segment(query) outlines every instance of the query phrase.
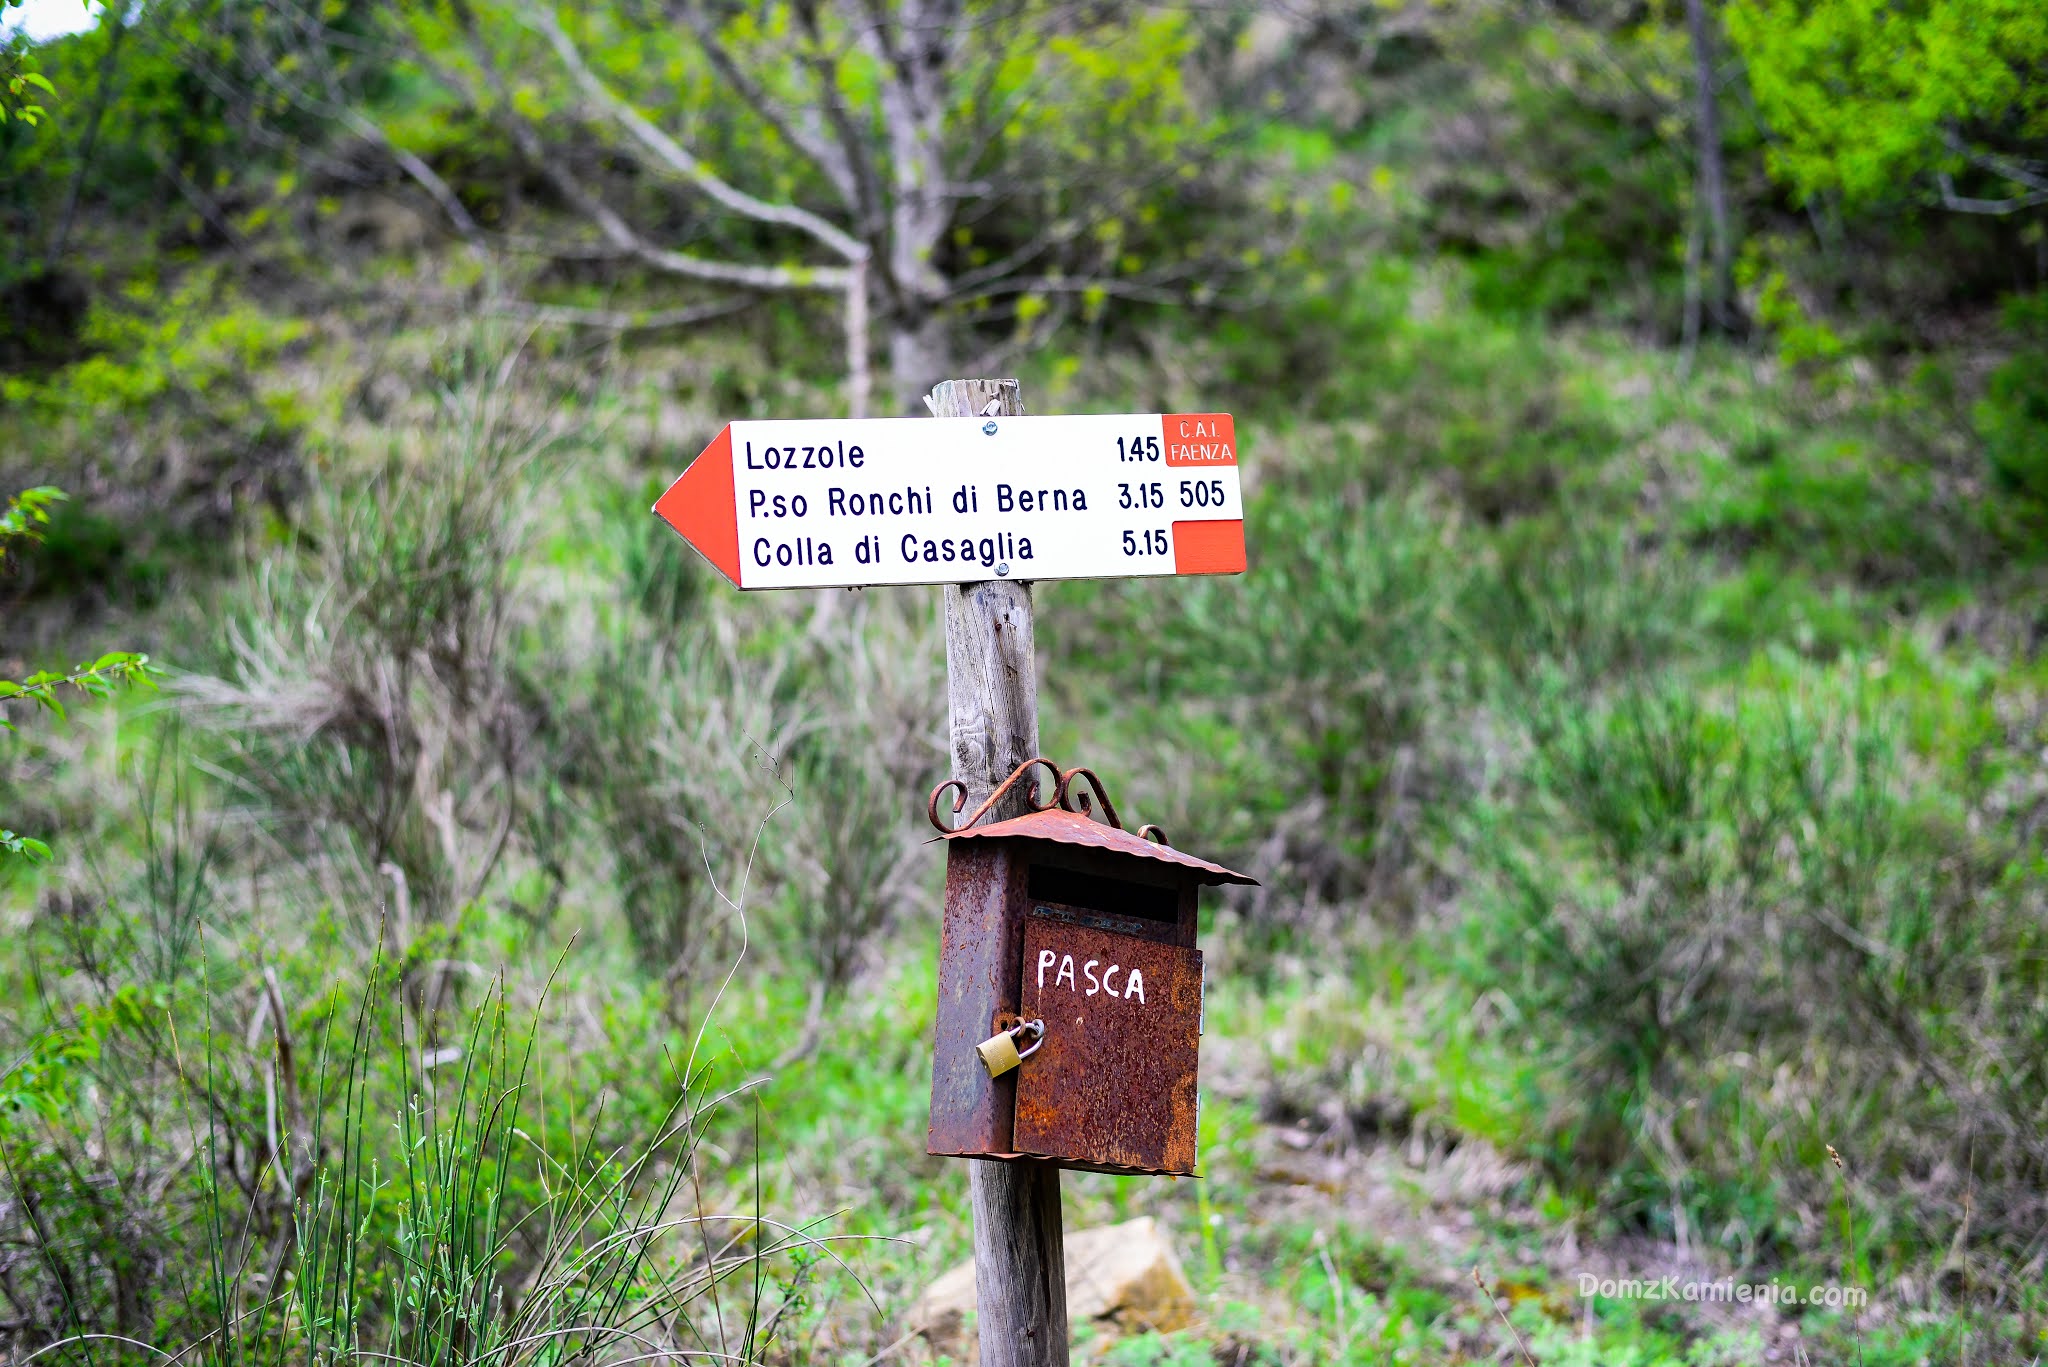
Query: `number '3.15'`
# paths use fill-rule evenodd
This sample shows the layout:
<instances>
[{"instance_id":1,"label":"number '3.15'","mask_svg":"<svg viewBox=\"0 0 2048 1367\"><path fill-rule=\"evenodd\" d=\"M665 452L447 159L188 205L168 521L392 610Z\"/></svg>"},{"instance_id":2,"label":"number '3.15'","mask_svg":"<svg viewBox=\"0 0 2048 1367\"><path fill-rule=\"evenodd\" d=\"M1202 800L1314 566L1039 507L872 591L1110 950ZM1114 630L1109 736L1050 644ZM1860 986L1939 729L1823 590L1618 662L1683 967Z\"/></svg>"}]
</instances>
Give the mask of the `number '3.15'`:
<instances>
[{"instance_id":1,"label":"number '3.15'","mask_svg":"<svg viewBox=\"0 0 2048 1367\"><path fill-rule=\"evenodd\" d=\"M1124 509L1141 509L1164 508L1163 485L1159 482L1132 483L1120 482L1118 486L1120 493L1120 507Z\"/></svg>"}]
</instances>

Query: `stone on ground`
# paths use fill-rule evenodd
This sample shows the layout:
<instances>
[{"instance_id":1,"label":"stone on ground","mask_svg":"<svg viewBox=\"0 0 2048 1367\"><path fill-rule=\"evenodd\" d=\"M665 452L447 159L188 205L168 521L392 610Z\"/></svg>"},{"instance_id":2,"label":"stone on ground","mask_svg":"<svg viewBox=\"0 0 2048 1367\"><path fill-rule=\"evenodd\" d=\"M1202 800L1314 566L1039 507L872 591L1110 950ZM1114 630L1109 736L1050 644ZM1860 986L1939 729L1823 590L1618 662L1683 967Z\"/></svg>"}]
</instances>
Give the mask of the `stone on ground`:
<instances>
[{"instance_id":1,"label":"stone on ground","mask_svg":"<svg viewBox=\"0 0 2048 1367\"><path fill-rule=\"evenodd\" d=\"M1195 1299L1173 1249L1154 1219L1148 1216L1116 1225L1072 1232L1065 1239L1066 1281L1070 1329L1077 1338L1087 1338L1090 1351L1099 1350L1125 1336L1152 1330L1168 1333L1188 1326L1195 1317ZM906 1333L919 1336L929 1357L947 1357L963 1367L978 1367L979 1345L974 1329L976 1292L972 1260L948 1270L927 1289L907 1318Z\"/></svg>"}]
</instances>

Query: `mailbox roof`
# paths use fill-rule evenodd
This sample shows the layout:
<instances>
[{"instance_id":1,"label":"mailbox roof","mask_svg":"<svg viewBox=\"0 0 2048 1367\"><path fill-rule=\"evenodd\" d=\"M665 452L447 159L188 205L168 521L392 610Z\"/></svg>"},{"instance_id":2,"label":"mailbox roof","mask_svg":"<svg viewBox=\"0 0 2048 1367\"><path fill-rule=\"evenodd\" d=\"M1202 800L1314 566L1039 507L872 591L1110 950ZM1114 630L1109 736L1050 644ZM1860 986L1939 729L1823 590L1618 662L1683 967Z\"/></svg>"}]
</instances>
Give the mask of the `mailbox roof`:
<instances>
[{"instance_id":1,"label":"mailbox roof","mask_svg":"<svg viewBox=\"0 0 2048 1367\"><path fill-rule=\"evenodd\" d=\"M1170 865L1194 872L1202 884L1257 884L1255 879L1121 829L1060 808L1051 808L987 825L971 827L946 834L945 839L1011 838L1032 839L1099 849Z\"/></svg>"}]
</instances>

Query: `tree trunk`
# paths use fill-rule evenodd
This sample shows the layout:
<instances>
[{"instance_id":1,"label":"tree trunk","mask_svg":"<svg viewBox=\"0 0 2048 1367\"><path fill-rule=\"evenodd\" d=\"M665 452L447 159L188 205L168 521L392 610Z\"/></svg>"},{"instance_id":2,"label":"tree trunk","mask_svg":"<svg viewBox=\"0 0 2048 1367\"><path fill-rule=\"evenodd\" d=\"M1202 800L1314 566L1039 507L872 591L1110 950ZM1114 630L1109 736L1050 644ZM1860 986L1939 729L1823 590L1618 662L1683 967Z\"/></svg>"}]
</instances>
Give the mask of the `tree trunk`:
<instances>
[{"instance_id":1,"label":"tree trunk","mask_svg":"<svg viewBox=\"0 0 2048 1367\"><path fill-rule=\"evenodd\" d=\"M872 379L869 354L870 281L868 260L864 259L853 265L844 298L843 313L846 352L848 417L858 419L869 417L872 404Z\"/></svg>"},{"instance_id":2,"label":"tree trunk","mask_svg":"<svg viewBox=\"0 0 2048 1367\"><path fill-rule=\"evenodd\" d=\"M103 23L111 26L108 45L101 56L93 102L87 118L77 166L74 170L57 226L47 250L46 264L51 270L60 264L67 245L85 180L91 168L100 131L111 95L118 55L127 31L129 4L122 0L105 12Z\"/></svg>"},{"instance_id":3,"label":"tree trunk","mask_svg":"<svg viewBox=\"0 0 2048 1367\"><path fill-rule=\"evenodd\" d=\"M927 313L911 320L898 315L890 319L888 341L891 378L898 412L920 414L925 411L922 396L944 376L950 365L945 326L938 315Z\"/></svg>"},{"instance_id":4,"label":"tree trunk","mask_svg":"<svg viewBox=\"0 0 2048 1367\"><path fill-rule=\"evenodd\" d=\"M1701 290L1708 320L1719 332L1731 331L1732 250L1724 168L1724 158L1715 79L1714 47L1706 0L1686 0L1687 19L1695 61L1696 108L1695 127L1697 149L1696 212L1704 213L1710 249L1708 273Z\"/></svg>"},{"instance_id":5,"label":"tree trunk","mask_svg":"<svg viewBox=\"0 0 2048 1367\"><path fill-rule=\"evenodd\" d=\"M896 400L903 412L922 412L922 398L952 367L937 314L949 288L934 259L954 216L945 151L948 65L955 59L963 8L961 0L904 0L894 8L894 24L872 26L862 40L887 73L878 90L889 172L886 241L871 244L887 261L890 322L889 357Z\"/></svg>"},{"instance_id":6,"label":"tree trunk","mask_svg":"<svg viewBox=\"0 0 2048 1367\"><path fill-rule=\"evenodd\" d=\"M1702 261L1704 238L1701 207L1696 190L1687 215L1687 229L1684 264L1684 291L1681 333L1681 349L1678 373L1681 378L1689 375L1696 351L1701 328L1702 298Z\"/></svg>"}]
</instances>

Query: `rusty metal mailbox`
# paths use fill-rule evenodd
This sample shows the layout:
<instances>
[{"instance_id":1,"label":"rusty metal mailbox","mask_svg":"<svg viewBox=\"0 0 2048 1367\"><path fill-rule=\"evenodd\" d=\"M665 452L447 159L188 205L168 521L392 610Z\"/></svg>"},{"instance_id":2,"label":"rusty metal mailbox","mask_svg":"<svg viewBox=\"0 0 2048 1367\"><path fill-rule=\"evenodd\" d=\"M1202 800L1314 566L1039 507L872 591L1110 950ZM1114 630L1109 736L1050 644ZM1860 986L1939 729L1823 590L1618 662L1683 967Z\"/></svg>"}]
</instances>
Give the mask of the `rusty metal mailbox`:
<instances>
[{"instance_id":1,"label":"rusty metal mailbox","mask_svg":"<svg viewBox=\"0 0 2048 1367\"><path fill-rule=\"evenodd\" d=\"M1198 888L1255 880L1172 848L1155 826L1126 832L1094 773L1037 758L1023 764L965 821L954 827L941 817L941 802L951 792L955 817L964 805L964 786L952 780L933 791L927 812L948 845L928 1152L939 1156L1048 1160L1065 1167L1117 1173L1189 1175L1195 1170L1198 1048L1202 1028L1203 966L1195 941ZM982 824L1019 783L1024 814ZM1049 797L1038 796L1041 775L1052 783Z\"/></svg>"}]
</instances>

